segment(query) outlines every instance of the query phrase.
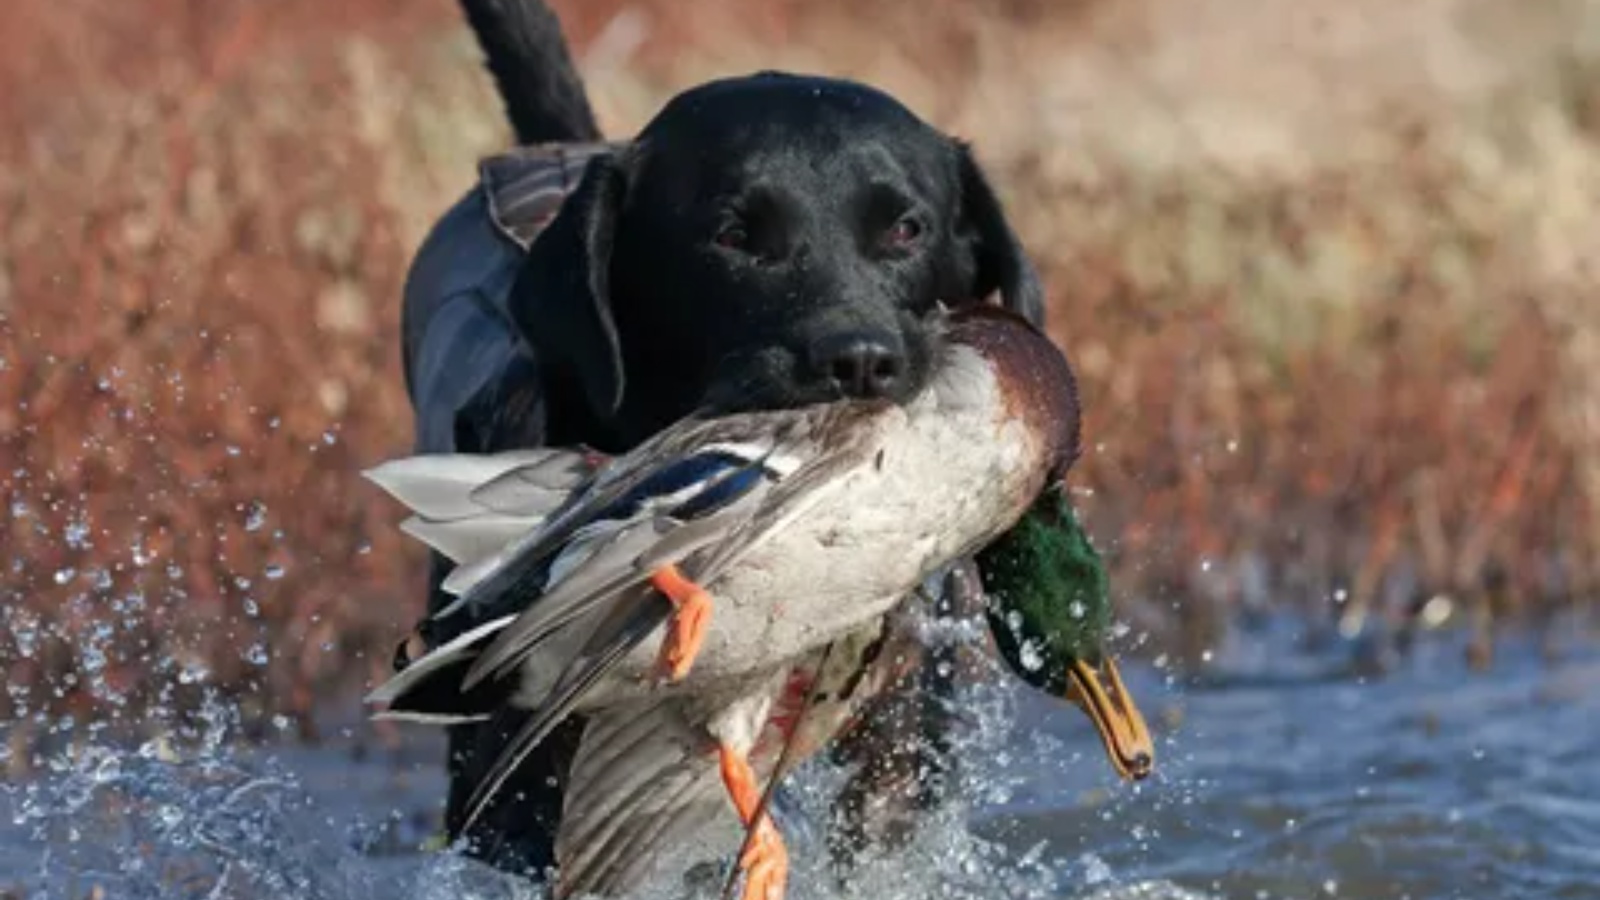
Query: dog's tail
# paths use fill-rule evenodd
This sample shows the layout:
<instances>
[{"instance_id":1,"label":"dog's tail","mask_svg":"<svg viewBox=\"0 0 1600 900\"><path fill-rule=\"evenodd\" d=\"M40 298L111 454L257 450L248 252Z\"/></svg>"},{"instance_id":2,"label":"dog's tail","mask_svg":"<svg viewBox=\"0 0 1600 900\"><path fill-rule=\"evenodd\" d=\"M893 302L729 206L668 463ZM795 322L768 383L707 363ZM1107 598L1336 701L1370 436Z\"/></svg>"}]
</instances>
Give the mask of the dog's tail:
<instances>
[{"instance_id":1,"label":"dog's tail","mask_svg":"<svg viewBox=\"0 0 1600 900\"><path fill-rule=\"evenodd\" d=\"M601 138L582 80L573 62L557 16L543 0L459 0L485 54L487 66L497 85L519 144L595 141Z\"/></svg>"}]
</instances>

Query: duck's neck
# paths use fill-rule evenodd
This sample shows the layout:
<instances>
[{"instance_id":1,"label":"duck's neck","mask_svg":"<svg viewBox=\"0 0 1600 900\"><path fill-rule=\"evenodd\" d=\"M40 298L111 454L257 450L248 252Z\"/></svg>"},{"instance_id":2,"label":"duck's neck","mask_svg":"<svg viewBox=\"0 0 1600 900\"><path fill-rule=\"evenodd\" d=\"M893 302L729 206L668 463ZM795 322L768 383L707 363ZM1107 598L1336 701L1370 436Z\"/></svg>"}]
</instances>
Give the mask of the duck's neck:
<instances>
[{"instance_id":1,"label":"duck's neck","mask_svg":"<svg viewBox=\"0 0 1600 900\"><path fill-rule=\"evenodd\" d=\"M1068 658L1098 663L1101 640L1110 623L1109 584L1102 562L1077 522L1069 500L1058 483L1045 490L1014 527L977 555L977 563L989 601L988 617L1001 652L1013 666L1044 679L1064 678Z\"/></svg>"}]
</instances>

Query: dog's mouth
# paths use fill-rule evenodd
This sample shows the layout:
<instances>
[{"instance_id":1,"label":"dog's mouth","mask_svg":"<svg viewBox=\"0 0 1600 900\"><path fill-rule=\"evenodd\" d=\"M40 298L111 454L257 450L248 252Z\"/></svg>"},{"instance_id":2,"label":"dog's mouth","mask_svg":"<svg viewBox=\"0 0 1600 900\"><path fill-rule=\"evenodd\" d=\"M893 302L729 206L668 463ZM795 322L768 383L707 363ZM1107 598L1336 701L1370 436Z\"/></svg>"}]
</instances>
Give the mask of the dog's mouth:
<instances>
[{"instance_id":1,"label":"dog's mouth","mask_svg":"<svg viewBox=\"0 0 1600 900\"><path fill-rule=\"evenodd\" d=\"M799 378L798 356L784 347L769 347L761 350L729 355L718 368L715 377L700 406L704 412L715 415L793 409L847 399L837 385L818 380Z\"/></svg>"}]
</instances>

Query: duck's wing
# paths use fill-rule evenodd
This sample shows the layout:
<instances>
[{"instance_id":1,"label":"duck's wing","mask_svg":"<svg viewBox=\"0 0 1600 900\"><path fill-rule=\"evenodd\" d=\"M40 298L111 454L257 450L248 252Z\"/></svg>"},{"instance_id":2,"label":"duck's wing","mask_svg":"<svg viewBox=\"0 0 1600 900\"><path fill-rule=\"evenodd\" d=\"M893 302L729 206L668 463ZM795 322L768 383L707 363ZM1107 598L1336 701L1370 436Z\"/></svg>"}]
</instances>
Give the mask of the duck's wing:
<instances>
[{"instance_id":1,"label":"duck's wing","mask_svg":"<svg viewBox=\"0 0 1600 900\"><path fill-rule=\"evenodd\" d=\"M551 565L551 586L484 650L463 683L469 689L483 679L501 676L517 668L559 628L606 605L624 602L626 589L646 586L652 574L663 567L683 561L702 548L723 541L759 510L772 485L760 470L752 468L734 472L704 492L719 495L710 502L702 494L685 503L662 515L649 514L591 530L564 550L557 563L572 561L560 570Z\"/></svg>"},{"instance_id":2,"label":"duck's wing","mask_svg":"<svg viewBox=\"0 0 1600 900\"><path fill-rule=\"evenodd\" d=\"M547 584L546 566L589 527L607 520L634 518L647 510L681 501L704 489L710 481L727 472L727 459L748 460L764 457L782 434L798 424L766 413L707 420L686 418L626 456L613 460L532 530L491 554L452 572L445 584L459 599L433 615L439 620L467 607L486 615L526 606ZM484 484L485 500L504 487Z\"/></svg>"},{"instance_id":3,"label":"duck's wing","mask_svg":"<svg viewBox=\"0 0 1600 900\"><path fill-rule=\"evenodd\" d=\"M681 701L648 700L610 709L588 720L569 774L560 829L557 835L558 891L561 896L621 896L640 888L667 850L674 853L674 869L688 862L675 854L688 849L683 842L722 816L727 818L733 838L735 822L720 778L717 759L702 730L695 728ZM724 848L705 847L707 857Z\"/></svg>"},{"instance_id":4,"label":"duck's wing","mask_svg":"<svg viewBox=\"0 0 1600 900\"><path fill-rule=\"evenodd\" d=\"M467 631L419 658L368 696L368 702L388 704L384 717L438 722L479 720L522 688L539 693L588 681L562 682L560 677L577 674L588 658L578 652L594 627L610 613L624 614L640 595L635 590L657 566L668 564L715 540L764 495L770 473L754 461L732 456L725 444L671 466L660 466L610 507L611 513L626 512L626 516L596 519L571 531L555 557L536 572L544 591L531 605L514 596L484 598L477 611L483 614ZM507 554L492 553L455 569L445 581L447 590L455 580L467 591L494 573ZM428 523L435 538L443 531L458 547L482 538L480 519L461 518L451 522ZM510 673L530 663L522 645L551 638L564 652L537 659L539 672L508 679L485 677ZM600 605L607 598L622 603L614 611ZM671 502L670 515L660 515L659 504ZM519 477L519 470L508 470L502 478Z\"/></svg>"},{"instance_id":5,"label":"duck's wing","mask_svg":"<svg viewBox=\"0 0 1600 900\"><path fill-rule=\"evenodd\" d=\"M472 629L420 657L367 695L364 702L385 704L387 708L374 714L373 718L436 724L457 724L486 720L501 704L507 689L489 684L477 692L462 691L461 679L483 645L499 630L509 623L512 617L504 616Z\"/></svg>"},{"instance_id":6,"label":"duck's wing","mask_svg":"<svg viewBox=\"0 0 1600 900\"><path fill-rule=\"evenodd\" d=\"M467 805L467 817L461 831L468 831L508 777L518 768L528 755L572 710L580 699L608 672L667 620L672 607L665 598L646 588L638 588L635 603L611 608L609 615L599 623L554 683L545 702L538 705L537 711L504 747L492 767L480 781Z\"/></svg>"}]
</instances>

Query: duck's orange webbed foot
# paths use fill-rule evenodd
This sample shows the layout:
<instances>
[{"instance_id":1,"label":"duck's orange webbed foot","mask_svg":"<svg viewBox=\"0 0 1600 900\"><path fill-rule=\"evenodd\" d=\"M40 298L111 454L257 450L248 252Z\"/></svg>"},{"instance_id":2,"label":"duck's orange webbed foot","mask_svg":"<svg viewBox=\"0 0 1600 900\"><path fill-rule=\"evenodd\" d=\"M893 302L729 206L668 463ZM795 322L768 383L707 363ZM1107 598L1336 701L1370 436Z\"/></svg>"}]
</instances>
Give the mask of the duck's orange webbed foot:
<instances>
[{"instance_id":1,"label":"duck's orange webbed foot","mask_svg":"<svg viewBox=\"0 0 1600 900\"><path fill-rule=\"evenodd\" d=\"M707 591L686 577L676 565L668 565L655 572L651 577L652 585L669 599L675 607L658 658L658 666L666 678L677 682L687 676L703 644L711 610L711 597Z\"/></svg>"},{"instance_id":2,"label":"duck's orange webbed foot","mask_svg":"<svg viewBox=\"0 0 1600 900\"><path fill-rule=\"evenodd\" d=\"M746 873L741 900L783 900L786 891L788 860L785 845L770 816L763 811L758 822L752 823L760 806L763 793L745 756L727 744L719 744L722 779L742 822L753 831L749 844L739 861L739 868Z\"/></svg>"}]
</instances>

